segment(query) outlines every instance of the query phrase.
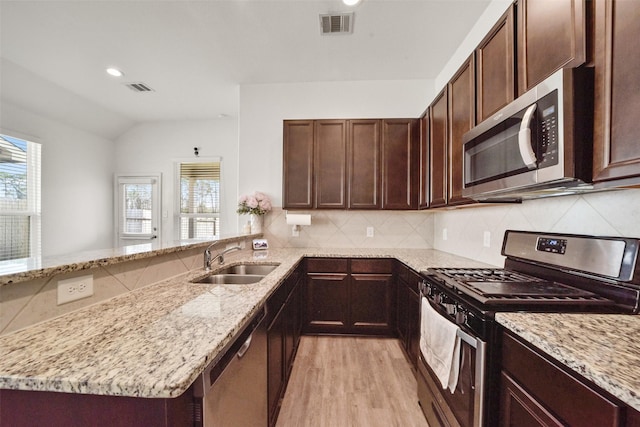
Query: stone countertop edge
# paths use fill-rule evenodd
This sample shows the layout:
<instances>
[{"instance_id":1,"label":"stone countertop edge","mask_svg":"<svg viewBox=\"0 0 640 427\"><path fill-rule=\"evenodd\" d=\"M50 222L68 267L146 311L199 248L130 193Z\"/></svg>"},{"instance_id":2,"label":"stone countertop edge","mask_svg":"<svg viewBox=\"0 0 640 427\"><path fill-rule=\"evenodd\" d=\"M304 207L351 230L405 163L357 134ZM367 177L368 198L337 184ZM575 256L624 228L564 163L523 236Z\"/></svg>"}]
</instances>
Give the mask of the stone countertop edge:
<instances>
[{"instance_id":1,"label":"stone countertop edge","mask_svg":"<svg viewBox=\"0 0 640 427\"><path fill-rule=\"evenodd\" d=\"M640 343L637 336L640 331L640 316L619 314L533 313L496 313L496 320L507 329L543 351L549 356L616 397L636 410L640 412Z\"/></svg>"},{"instance_id":2,"label":"stone countertop edge","mask_svg":"<svg viewBox=\"0 0 640 427\"><path fill-rule=\"evenodd\" d=\"M247 235L234 235L224 236L215 240L188 240L163 243L152 243L81 252L72 254L46 257L25 258L16 260L0 261L0 286L31 280L53 275L111 265L123 262L141 259L193 249L204 248L214 242L219 244L232 242L245 239L260 238L263 234L249 234Z\"/></svg>"},{"instance_id":3,"label":"stone countertop edge","mask_svg":"<svg viewBox=\"0 0 640 427\"><path fill-rule=\"evenodd\" d=\"M172 398L182 395L204 370L226 347L303 257L384 257L397 259L417 271L432 267L487 267L482 263L431 249L293 249L246 250L229 259L225 267L243 262L258 263L279 262L279 267L259 282L251 285L220 285L198 284L190 282L206 273L201 269L142 288L0 337L0 389L9 389L155 398Z\"/></svg>"}]
</instances>

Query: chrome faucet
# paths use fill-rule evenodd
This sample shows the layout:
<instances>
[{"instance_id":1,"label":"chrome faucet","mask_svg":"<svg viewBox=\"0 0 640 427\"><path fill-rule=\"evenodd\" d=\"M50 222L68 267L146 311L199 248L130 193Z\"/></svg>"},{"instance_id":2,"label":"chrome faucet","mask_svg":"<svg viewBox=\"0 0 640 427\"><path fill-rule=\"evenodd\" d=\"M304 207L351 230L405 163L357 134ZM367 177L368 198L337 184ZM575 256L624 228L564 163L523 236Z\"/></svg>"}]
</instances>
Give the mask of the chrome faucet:
<instances>
[{"instance_id":1,"label":"chrome faucet","mask_svg":"<svg viewBox=\"0 0 640 427\"><path fill-rule=\"evenodd\" d=\"M205 249L204 254L204 267L205 271L210 271L211 267L211 248L219 242L215 241L212 243Z\"/></svg>"},{"instance_id":2,"label":"chrome faucet","mask_svg":"<svg viewBox=\"0 0 640 427\"><path fill-rule=\"evenodd\" d=\"M204 267L205 271L211 271L211 264L217 259L220 265L224 263L224 255L229 252L235 250L242 250L242 246L236 246L230 247L224 250L219 253L212 259L210 249L218 242L214 242L205 249L204 256Z\"/></svg>"}]
</instances>

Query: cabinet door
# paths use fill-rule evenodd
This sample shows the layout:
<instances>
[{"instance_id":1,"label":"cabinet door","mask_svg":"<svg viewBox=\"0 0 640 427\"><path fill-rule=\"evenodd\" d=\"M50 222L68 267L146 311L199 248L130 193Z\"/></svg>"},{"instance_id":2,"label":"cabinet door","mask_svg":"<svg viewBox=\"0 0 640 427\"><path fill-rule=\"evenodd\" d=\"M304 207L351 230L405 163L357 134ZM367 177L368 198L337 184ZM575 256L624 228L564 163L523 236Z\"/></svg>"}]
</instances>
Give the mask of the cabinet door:
<instances>
[{"instance_id":1,"label":"cabinet door","mask_svg":"<svg viewBox=\"0 0 640 427\"><path fill-rule=\"evenodd\" d=\"M314 144L314 120L308 120L284 121L283 138L283 208L313 208L313 166Z\"/></svg>"},{"instance_id":2,"label":"cabinet door","mask_svg":"<svg viewBox=\"0 0 640 427\"><path fill-rule=\"evenodd\" d=\"M430 189L429 193L430 201L430 207L438 207L447 205L447 165L448 161L447 156L447 89L446 87L434 100L430 107L430 123L429 127L430 133Z\"/></svg>"},{"instance_id":3,"label":"cabinet door","mask_svg":"<svg viewBox=\"0 0 640 427\"><path fill-rule=\"evenodd\" d=\"M414 368L417 366L419 354L420 328L420 306L421 304L420 295L417 289L417 281L421 279L415 273L411 272L409 282L407 286L407 351L409 358L412 363Z\"/></svg>"},{"instance_id":4,"label":"cabinet door","mask_svg":"<svg viewBox=\"0 0 640 427\"><path fill-rule=\"evenodd\" d=\"M578 426L592 426L611 427L620 426L624 416L625 407L596 390L596 386L584 380L579 380L572 374L565 372L565 368L561 368L549 360L549 356L522 343L508 333L503 333L502 352L502 368L503 374L509 377L527 391L529 403L525 404L532 414L536 408L541 408L552 414L565 425ZM510 390L506 390L507 396L503 396L502 403L510 404L514 392L512 386ZM500 410L503 417L510 417L508 411L514 411L503 405ZM515 411L526 419L525 408L516 408Z\"/></svg>"},{"instance_id":5,"label":"cabinet door","mask_svg":"<svg viewBox=\"0 0 640 427\"><path fill-rule=\"evenodd\" d=\"M474 202L462 197L463 181L463 147L462 136L475 125L475 63L474 58L472 54L450 81L448 85L448 158L449 162L448 169L448 205L456 205Z\"/></svg>"},{"instance_id":6,"label":"cabinet door","mask_svg":"<svg viewBox=\"0 0 640 427\"><path fill-rule=\"evenodd\" d=\"M348 322L347 302L348 296L348 283L349 275L344 273L308 273L307 286L307 311L306 309L307 320L305 330L312 333L340 333L346 330Z\"/></svg>"},{"instance_id":7,"label":"cabinet door","mask_svg":"<svg viewBox=\"0 0 640 427\"><path fill-rule=\"evenodd\" d=\"M625 1L599 0L595 3L595 67L594 156L593 173L595 182L626 179L638 184L640 175L640 120L638 120L638 107L640 103L640 57L638 54L637 43L640 32L640 1ZM623 180L618 182L622 185L629 184Z\"/></svg>"},{"instance_id":8,"label":"cabinet door","mask_svg":"<svg viewBox=\"0 0 640 427\"><path fill-rule=\"evenodd\" d=\"M560 427L566 425L546 409L539 402L508 375L504 371L501 374L501 388L500 399L501 403L500 424L501 427L519 426L526 427L550 427L555 426Z\"/></svg>"},{"instance_id":9,"label":"cabinet door","mask_svg":"<svg viewBox=\"0 0 640 427\"><path fill-rule=\"evenodd\" d=\"M429 189L430 167L429 139L430 135L430 129L429 131L430 122L429 109L428 109L420 119L420 157L419 180L420 187L419 188L419 209L429 208Z\"/></svg>"},{"instance_id":10,"label":"cabinet door","mask_svg":"<svg viewBox=\"0 0 640 427\"><path fill-rule=\"evenodd\" d=\"M380 188L381 171L380 148L381 139L380 130L380 120L350 120L348 126L348 178L349 198L348 207L352 209L379 209L381 205Z\"/></svg>"},{"instance_id":11,"label":"cabinet door","mask_svg":"<svg viewBox=\"0 0 640 427\"><path fill-rule=\"evenodd\" d=\"M518 83L519 95L530 89L560 68L576 67L586 62L586 33L585 0L555 0L551 1L529 0L519 0L518 5L517 41L518 57Z\"/></svg>"},{"instance_id":12,"label":"cabinet door","mask_svg":"<svg viewBox=\"0 0 640 427\"><path fill-rule=\"evenodd\" d=\"M418 203L418 175L419 125L417 119L390 119L382 121L382 209L417 209Z\"/></svg>"},{"instance_id":13,"label":"cabinet door","mask_svg":"<svg viewBox=\"0 0 640 427\"><path fill-rule=\"evenodd\" d=\"M274 426L279 409L281 396L284 390L285 379L284 362L284 319L283 312L281 309L268 327L267 331L268 387L267 386L268 401L269 424Z\"/></svg>"},{"instance_id":14,"label":"cabinet door","mask_svg":"<svg viewBox=\"0 0 640 427\"><path fill-rule=\"evenodd\" d=\"M476 50L476 81L477 86L476 99L477 119L478 123L486 119L515 99L516 86L515 77L515 37L514 33L515 7L512 5L478 46Z\"/></svg>"},{"instance_id":15,"label":"cabinet door","mask_svg":"<svg viewBox=\"0 0 640 427\"><path fill-rule=\"evenodd\" d=\"M318 120L315 124L315 143L314 160L315 182L315 208L346 208L346 150L347 146L346 131L347 122L343 120Z\"/></svg>"},{"instance_id":16,"label":"cabinet door","mask_svg":"<svg viewBox=\"0 0 640 427\"><path fill-rule=\"evenodd\" d=\"M394 304L392 280L393 274L351 274L349 302L350 307L349 312L350 325L352 332L365 334L384 335L393 335L394 320L392 316Z\"/></svg>"},{"instance_id":17,"label":"cabinet door","mask_svg":"<svg viewBox=\"0 0 640 427\"><path fill-rule=\"evenodd\" d=\"M398 336L406 353L407 345L408 315L407 311L408 305L408 298L406 282L398 278L396 285L397 300L396 319L396 327Z\"/></svg>"}]
</instances>

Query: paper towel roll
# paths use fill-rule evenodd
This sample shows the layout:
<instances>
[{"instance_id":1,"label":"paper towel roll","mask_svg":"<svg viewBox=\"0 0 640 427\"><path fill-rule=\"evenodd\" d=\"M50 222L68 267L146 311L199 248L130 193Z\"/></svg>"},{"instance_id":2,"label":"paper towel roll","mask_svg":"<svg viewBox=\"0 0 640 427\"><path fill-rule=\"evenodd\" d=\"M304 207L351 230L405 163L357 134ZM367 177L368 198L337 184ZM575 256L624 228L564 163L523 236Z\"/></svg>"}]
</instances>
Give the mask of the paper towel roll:
<instances>
[{"instance_id":1,"label":"paper towel roll","mask_svg":"<svg viewBox=\"0 0 640 427\"><path fill-rule=\"evenodd\" d=\"M290 225L311 225L311 215L309 214L287 214L286 217L286 223Z\"/></svg>"}]
</instances>

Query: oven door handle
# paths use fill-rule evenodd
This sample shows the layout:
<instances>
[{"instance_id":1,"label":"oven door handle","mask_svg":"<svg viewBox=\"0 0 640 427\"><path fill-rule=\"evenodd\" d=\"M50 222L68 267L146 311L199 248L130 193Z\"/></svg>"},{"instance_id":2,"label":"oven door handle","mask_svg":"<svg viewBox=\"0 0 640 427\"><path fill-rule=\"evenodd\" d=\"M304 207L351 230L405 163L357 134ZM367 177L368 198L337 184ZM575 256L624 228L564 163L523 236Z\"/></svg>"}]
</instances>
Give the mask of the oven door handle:
<instances>
[{"instance_id":1,"label":"oven door handle","mask_svg":"<svg viewBox=\"0 0 640 427\"><path fill-rule=\"evenodd\" d=\"M457 329L457 335L460 339L468 344L472 347L477 350L478 344L478 340L461 329Z\"/></svg>"}]
</instances>

